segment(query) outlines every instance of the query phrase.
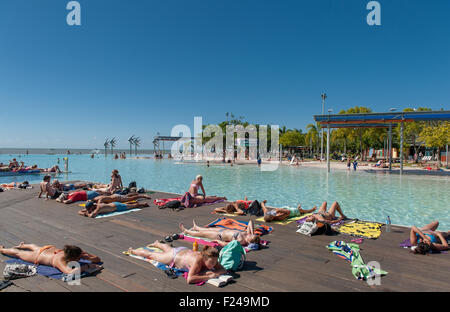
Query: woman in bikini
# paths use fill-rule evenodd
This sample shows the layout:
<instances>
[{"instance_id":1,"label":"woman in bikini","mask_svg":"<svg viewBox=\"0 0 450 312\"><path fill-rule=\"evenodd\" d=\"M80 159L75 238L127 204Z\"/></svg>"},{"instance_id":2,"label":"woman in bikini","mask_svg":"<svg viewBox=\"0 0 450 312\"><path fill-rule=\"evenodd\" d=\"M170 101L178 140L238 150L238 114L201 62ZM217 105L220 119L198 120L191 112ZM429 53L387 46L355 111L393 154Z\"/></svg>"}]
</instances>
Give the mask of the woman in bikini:
<instances>
[{"instance_id":1,"label":"woman in bikini","mask_svg":"<svg viewBox=\"0 0 450 312\"><path fill-rule=\"evenodd\" d=\"M132 209L140 208L149 207L149 203L131 203L127 204L119 202L114 202L106 204L107 203L99 203L97 204L92 201L88 201L85 206L86 207L77 213L82 216L94 218L98 215L101 214L116 212L121 212Z\"/></svg>"},{"instance_id":2,"label":"woman in bikini","mask_svg":"<svg viewBox=\"0 0 450 312\"><path fill-rule=\"evenodd\" d=\"M236 230L232 230L221 228L217 228L213 227L209 228L200 227L196 225L195 221L193 221L193 228L189 230L185 228L181 222L179 226L182 232L189 235L197 237L201 237L213 240L222 246L227 245L230 241L236 240L243 246L247 246L251 244L260 245L260 236L255 234L254 235L252 219L248 224L246 232Z\"/></svg>"},{"instance_id":3,"label":"woman in bikini","mask_svg":"<svg viewBox=\"0 0 450 312\"><path fill-rule=\"evenodd\" d=\"M197 175L195 180L192 181L188 192L190 193L193 198L193 199L197 199L202 200L206 198L206 193L204 189L204 187L202 183L203 178L201 175ZM198 191L200 187L203 193L204 194L199 194Z\"/></svg>"},{"instance_id":4,"label":"woman in bikini","mask_svg":"<svg viewBox=\"0 0 450 312\"><path fill-rule=\"evenodd\" d=\"M75 273L77 269L68 268L68 263L72 261L78 261L82 259L91 261L94 264L85 265L81 266L81 271L97 269L103 269L98 263L102 261L100 258L83 251L79 247L68 245L64 246L64 249L58 249L52 245L41 247L34 244L26 244L22 242L19 245L11 248L4 248L4 246L0 246L0 252L5 255L17 258L27 262L51 266L59 270L63 273L68 274Z\"/></svg>"},{"instance_id":5,"label":"woman in bikini","mask_svg":"<svg viewBox=\"0 0 450 312\"><path fill-rule=\"evenodd\" d=\"M155 247L162 250L164 252L153 252L145 250L134 250L131 248L127 251L131 254L143 257L163 263L171 267L175 267L179 269L187 269L188 271L187 283L189 284L201 282L214 278L227 273L218 261L219 253L216 248L205 246L201 252L197 251L193 251L185 247L180 247L174 248L156 241L148 247Z\"/></svg>"},{"instance_id":6,"label":"woman in bikini","mask_svg":"<svg viewBox=\"0 0 450 312\"><path fill-rule=\"evenodd\" d=\"M326 210L327 206L327 202L324 202L318 212L306 218L307 223L308 222L324 222L330 224L338 223L342 220L347 218L344 214L338 202L334 202L330 208L329 211ZM335 214L337 210L341 216L338 220L335 220Z\"/></svg>"},{"instance_id":7,"label":"woman in bikini","mask_svg":"<svg viewBox=\"0 0 450 312\"><path fill-rule=\"evenodd\" d=\"M316 207L311 208L313 209L308 210L304 210L302 209L300 203L297 208L274 208L269 210L265 205L267 201L268 200L264 200L261 204L262 209L264 213L264 221L266 222L277 221L282 221L288 218L293 217L299 216L303 214L310 213L316 210Z\"/></svg>"},{"instance_id":8,"label":"woman in bikini","mask_svg":"<svg viewBox=\"0 0 450 312\"><path fill-rule=\"evenodd\" d=\"M419 229L415 226L412 226L410 233L410 240L412 247L412 251L416 254L420 254L424 255L430 251L444 251L449 250L449 246L447 240L450 240L450 231L444 232L436 231L439 225L439 221L435 221Z\"/></svg>"},{"instance_id":9,"label":"woman in bikini","mask_svg":"<svg viewBox=\"0 0 450 312\"><path fill-rule=\"evenodd\" d=\"M247 210L252 202L253 201L248 201L247 197L245 197L244 200L239 200L232 202L228 204L224 207L219 207L213 210L217 213L225 213L241 215L245 215Z\"/></svg>"}]
</instances>

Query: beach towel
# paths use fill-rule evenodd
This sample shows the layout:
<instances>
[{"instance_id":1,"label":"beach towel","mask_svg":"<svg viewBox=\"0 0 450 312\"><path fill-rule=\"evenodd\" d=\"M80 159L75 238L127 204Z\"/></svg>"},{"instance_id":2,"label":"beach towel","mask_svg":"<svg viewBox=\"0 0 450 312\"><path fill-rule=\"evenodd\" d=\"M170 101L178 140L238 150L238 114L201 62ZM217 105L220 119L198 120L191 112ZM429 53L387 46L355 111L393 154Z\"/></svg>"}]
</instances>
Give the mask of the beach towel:
<instances>
[{"instance_id":1,"label":"beach towel","mask_svg":"<svg viewBox=\"0 0 450 312\"><path fill-rule=\"evenodd\" d=\"M335 229L337 231L340 233L358 237L368 238L373 239L377 239L381 234L381 228L383 224L374 222L361 221L355 220L357 221L353 220L345 223Z\"/></svg>"},{"instance_id":2,"label":"beach towel","mask_svg":"<svg viewBox=\"0 0 450 312\"><path fill-rule=\"evenodd\" d=\"M301 225L302 224L305 222L307 217L313 214L314 213L309 213L311 214L306 214L301 216L296 222ZM331 225L333 228L338 227L340 225L344 224L345 222L344 220L340 220L340 221L335 223Z\"/></svg>"},{"instance_id":3,"label":"beach towel","mask_svg":"<svg viewBox=\"0 0 450 312\"><path fill-rule=\"evenodd\" d=\"M100 214L95 217L95 219L103 218L115 216L129 213L142 210L137 208L135 209L130 209L125 211L115 212Z\"/></svg>"},{"instance_id":4,"label":"beach towel","mask_svg":"<svg viewBox=\"0 0 450 312\"><path fill-rule=\"evenodd\" d=\"M181 239L192 243L196 241L199 245L215 247L220 246L212 240L206 238L202 238L193 236L186 234L180 234ZM261 246L268 247L269 243L269 241L261 240L260 243ZM253 250L255 249L250 248L247 246L245 246L244 249L247 253Z\"/></svg>"},{"instance_id":5,"label":"beach towel","mask_svg":"<svg viewBox=\"0 0 450 312\"><path fill-rule=\"evenodd\" d=\"M307 213L309 214L300 215L302 216L291 217L281 221L270 221L271 224L278 224L285 225L295 221L297 221L298 224L301 219L303 224L304 220L312 213ZM256 219L256 221L261 222L265 222L263 217L260 218Z\"/></svg>"},{"instance_id":6,"label":"beach towel","mask_svg":"<svg viewBox=\"0 0 450 312\"><path fill-rule=\"evenodd\" d=\"M333 241L329 245L325 247L334 253L351 264L352 268L352 272L353 276L357 279L365 280L370 279L376 276L387 275L387 272L371 266L365 264L362 257L359 252L360 249L358 244L350 243L346 243L343 241Z\"/></svg>"},{"instance_id":7,"label":"beach towel","mask_svg":"<svg viewBox=\"0 0 450 312\"><path fill-rule=\"evenodd\" d=\"M137 201L135 200L132 201L124 202L124 204L137 203ZM79 204L79 206L84 207L85 207L85 204Z\"/></svg>"},{"instance_id":8,"label":"beach towel","mask_svg":"<svg viewBox=\"0 0 450 312\"><path fill-rule=\"evenodd\" d=\"M67 274L62 273L61 271L53 267L39 264L36 268L37 268L37 274L51 278L55 279L59 279L59 280L67 278ZM33 266L37 266L33 263L27 262L20 259L14 258L15 259L7 260L6 263L16 263L29 265ZM90 261L81 259L79 262L80 266L84 264L91 264L92 262ZM86 272L82 272L81 277L83 277L91 275L93 273ZM101 264L103 263L98 263Z\"/></svg>"},{"instance_id":9,"label":"beach towel","mask_svg":"<svg viewBox=\"0 0 450 312\"><path fill-rule=\"evenodd\" d=\"M223 217L215 220L207 225L205 226L210 227L219 227L231 230L245 231L247 230L248 222L235 220L229 218ZM273 230L273 228L269 226L263 225L255 225L254 233L258 235L270 234Z\"/></svg>"},{"instance_id":10,"label":"beach towel","mask_svg":"<svg viewBox=\"0 0 450 312\"><path fill-rule=\"evenodd\" d=\"M155 260L152 260L141 256L130 254L128 251L124 251L123 254L130 256L137 259L143 260L150 263L156 267L157 268L165 272L173 272L178 278L178 276L182 276L189 271L187 271L187 270L175 268L176 267L170 268L169 266ZM144 247L139 248L136 250L145 250L153 252L162 252L162 250L158 248L154 247L146 246Z\"/></svg>"},{"instance_id":11,"label":"beach towel","mask_svg":"<svg viewBox=\"0 0 450 312\"><path fill-rule=\"evenodd\" d=\"M187 192L186 193L183 197L170 198L164 199L155 199L154 202L155 205L162 206L166 204L167 202L177 200L182 202L182 205L188 208L210 205L215 204L220 202L224 202L226 200L218 200L214 202L209 203L205 203L193 205L191 205L189 199L193 197Z\"/></svg>"}]
</instances>

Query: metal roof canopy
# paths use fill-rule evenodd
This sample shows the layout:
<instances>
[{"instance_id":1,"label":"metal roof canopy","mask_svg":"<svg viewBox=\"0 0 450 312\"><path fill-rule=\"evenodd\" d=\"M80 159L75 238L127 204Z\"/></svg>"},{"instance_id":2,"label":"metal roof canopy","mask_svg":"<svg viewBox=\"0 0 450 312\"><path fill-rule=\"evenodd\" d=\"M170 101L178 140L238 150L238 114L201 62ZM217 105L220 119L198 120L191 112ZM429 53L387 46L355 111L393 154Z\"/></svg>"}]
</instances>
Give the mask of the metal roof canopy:
<instances>
[{"instance_id":1,"label":"metal roof canopy","mask_svg":"<svg viewBox=\"0 0 450 312\"><path fill-rule=\"evenodd\" d=\"M334 124L339 124L341 128L344 125L349 125L349 127L357 127L363 124L371 124L373 125L381 123L390 124L394 123L418 121L448 120L450 120L450 111L422 111L416 112L400 112L378 113L372 113L338 114L330 115L326 114L322 115L313 115L315 121L321 124L329 124L332 129Z\"/></svg>"},{"instance_id":2,"label":"metal roof canopy","mask_svg":"<svg viewBox=\"0 0 450 312\"><path fill-rule=\"evenodd\" d=\"M445 121L450 120L450 111L442 111L424 111L402 112L374 113L337 114L331 115L332 114L315 115L313 116L315 121L328 129L327 140L327 164L328 172L330 172L329 145L330 128L389 128L389 169L391 172L392 166L392 127L400 123L401 128L400 133L400 146L403 146L403 128L404 122L425 121ZM403 149L400 149L400 173L403 173Z\"/></svg>"}]
</instances>

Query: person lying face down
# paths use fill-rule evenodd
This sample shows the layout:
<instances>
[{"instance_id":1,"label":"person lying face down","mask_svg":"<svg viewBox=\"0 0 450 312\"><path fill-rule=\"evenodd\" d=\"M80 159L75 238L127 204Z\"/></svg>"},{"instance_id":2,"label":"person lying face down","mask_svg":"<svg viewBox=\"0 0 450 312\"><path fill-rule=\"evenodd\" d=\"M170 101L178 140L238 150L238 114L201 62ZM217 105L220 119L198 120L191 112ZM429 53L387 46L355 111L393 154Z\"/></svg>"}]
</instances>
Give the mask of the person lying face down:
<instances>
[{"instance_id":1,"label":"person lying face down","mask_svg":"<svg viewBox=\"0 0 450 312\"><path fill-rule=\"evenodd\" d=\"M103 194L108 194L105 192L100 190L92 191L87 191L81 190L83 191L77 191L67 194L63 194L59 197L58 197L57 201L67 204L69 204L80 201L94 200L95 199Z\"/></svg>"},{"instance_id":2,"label":"person lying face down","mask_svg":"<svg viewBox=\"0 0 450 312\"><path fill-rule=\"evenodd\" d=\"M415 226L412 227L410 233L410 240L412 247L412 252L416 254L420 254L424 255L431 251L444 251L449 250L449 246L446 240L450 239L450 231L444 232L436 231L439 225L439 221L433 221L433 222L421 228L418 228Z\"/></svg>"},{"instance_id":3,"label":"person lying face down","mask_svg":"<svg viewBox=\"0 0 450 312\"><path fill-rule=\"evenodd\" d=\"M277 221L282 221L289 218L299 216L303 214L310 213L316 210L316 207L311 208L313 209L308 210L304 210L302 209L300 203L297 208L276 208L268 209L265 204L266 204L267 200L264 200L264 201L260 203L264 213L264 221L266 222Z\"/></svg>"},{"instance_id":4,"label":"person lying face down","mask_svg":"<svg viewBox=\"0 0 450 312\"><path fill-rule=\"evenodd\" d=\"M19 245L11 248L5 248L4 246L0 246L0 252L5 255L12 257L18 258L24 261L36 264L40 264L54 267L55 268L66 274L72 274L77 272L77 269L68 268L68 263L72 261L78 261L82 259L91 261L94 264L85 265L81 266L81 272L90 269L101 269L102 267L98 264L102 260L96 256L83 251L79 247L70 245L64 246L64 249L58 249L52 245L48 245L43 247L32 244L26 244L22 241Z\"/></svg>"},{"instance_id":5,"label":"person lying face down","mask_svg":"<svg viewBox=\"0 0 450 312\"><path fill-rule=\"evenodd\" d=\"M182 223L178 224L181 230L184 234L186 234L197 237L201 237L213 240L220 245L223 246L227 245L230 241L236 240L243 246L249 246L250 244L254 244L256 248L254 249L259 249L260 245L260 236L253 233L253 224L252 220L250 220L247 227L247 231L245 232L220 228L210 227L200 227L196 225L195 221L193 221L193 226L190 230L186 229Z\"/></svg>"},{"instance_id":6,"label":"person lying face down","mask_svg":"<svg viewBox=\"0 0 450 312\"><path fill-rule=\"evenodd\" d=\"M180 247L174 248L156 241L152 244L148 247L155 247L162 250L164 252L154 252L146 250L134 250L131 248L127 251L131 254L143 257L160 262L171 267L175 267L179 269L185 269L189 270L187 280L188 285L189 284L207 281L208 279L215 278L228 272L218 263L219 252L215 247L205 246L201 252L197 251L193 251L185 247Z\"/></svg>"},{"instance_id":7,"label":"person lying face down","mask_svg":"<svg viewBox=\"0 0 450 312\"><path fill-rule=\"evenodd\" d=\"M86 207L77 213L82 216L94 218L100 214L116 212L120 212L132 209L140 208L149 207L149 203L131 203L127 204L118 202L114 202L106 204L107 203L99 203L97 204L92 201L88 201L85 206Z\"/></svg>"}]
</instances>

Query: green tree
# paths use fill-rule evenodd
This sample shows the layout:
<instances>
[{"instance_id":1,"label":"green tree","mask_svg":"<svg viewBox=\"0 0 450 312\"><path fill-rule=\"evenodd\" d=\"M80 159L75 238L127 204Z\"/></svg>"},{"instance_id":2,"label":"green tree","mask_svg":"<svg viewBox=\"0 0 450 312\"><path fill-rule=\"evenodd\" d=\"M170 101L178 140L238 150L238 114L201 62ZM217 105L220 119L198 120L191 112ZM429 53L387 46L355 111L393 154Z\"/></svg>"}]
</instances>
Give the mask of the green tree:
<instances>
[{"instance_id":1,"label":"green tree","mask_svg":"<svg viewBox=\"0 0 450 312\"><path fill-rule=\"evenodd\" d=\"M289 130L287 131L281 135L280 140L280 144L282 144L284 148L288 148L293 147L302 146L305 144L305 140L304 136L301 132L294 130Z\"/></svg>"},{"instance_id":2,"label":"green tree","mask_svg":"<svg viewBox=\"0 0 450 312\"><path fill-rule=\"evenodd\" d=\"M439 164L441 164L441 149L450 143L450 121L441 121L439 122L428 122L423 128L419 136L419 139L424 141L427 147L433 147L438 148L439 157L438 158Z\"/></svg>"}]
</instances>

